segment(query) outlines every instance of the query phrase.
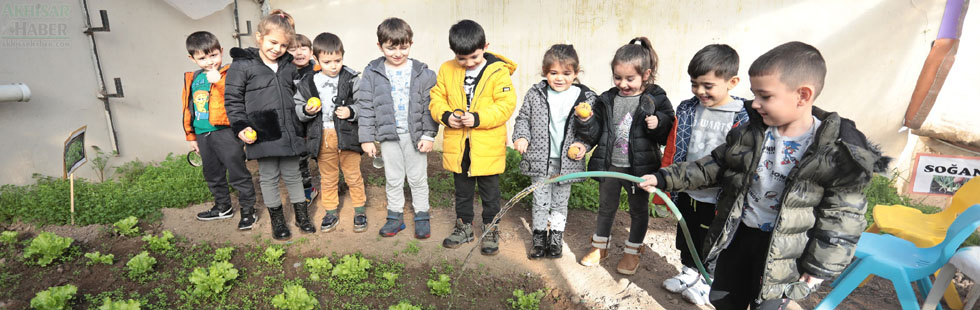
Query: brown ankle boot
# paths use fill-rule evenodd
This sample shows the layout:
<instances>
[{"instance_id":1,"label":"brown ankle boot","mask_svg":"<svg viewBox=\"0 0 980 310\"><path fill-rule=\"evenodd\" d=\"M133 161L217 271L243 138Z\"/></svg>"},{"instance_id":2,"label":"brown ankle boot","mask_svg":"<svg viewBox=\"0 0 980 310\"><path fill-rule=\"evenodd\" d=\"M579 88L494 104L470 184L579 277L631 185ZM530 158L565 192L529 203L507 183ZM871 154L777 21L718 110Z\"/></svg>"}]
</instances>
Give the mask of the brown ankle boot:
<instances>
[{"instance_id":1,"label":"brown ankle boot","mask_svg":"<svg viewBox=\"0 0 980 310\"><path fill-rule=\"evenodd\" d=\"M580 264L584 266L595 266L599 265L601 261L607 257L608 241L610 237L600 237L595 234L592 238L592 249L580 260Z\"/></svg>"},{"instance_id":2,"label":"brown ankle boot","mask_svg":"<svg viewBox=\"0 0 980 310\"><path fill-rule=\"evenodd\" d=\"M635 274L638 268L641 253L642 253L644 248L643 244L636 244L627 241L624 250L624 254L617 266L617 271L622 274L627 275L631 275Z\"/></svg>"}]
</instances>

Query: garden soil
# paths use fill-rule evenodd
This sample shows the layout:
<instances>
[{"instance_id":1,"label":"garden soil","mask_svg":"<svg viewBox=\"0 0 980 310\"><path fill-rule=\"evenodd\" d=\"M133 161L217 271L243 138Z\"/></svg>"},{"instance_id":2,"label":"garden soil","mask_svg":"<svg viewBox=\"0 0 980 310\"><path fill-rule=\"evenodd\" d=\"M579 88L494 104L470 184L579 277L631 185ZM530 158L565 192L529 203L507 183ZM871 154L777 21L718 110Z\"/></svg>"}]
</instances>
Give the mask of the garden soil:
<instances>
[{"instance_id":1,"label":"garden soil","mask_svg":"<svg viewBox=\"0 0 980 310\"><path fill-rule=\"evenodd\" d=\"M531 214L526 204L513 208L500 223L501 238L500 251L496 256L480 256L476 240L456 249L446 249L441 246L442 239L450 234L455 217L452 208L444 207L431 209L432 238L417 241L413 236L412 212L406 212L407 229L393 237L383 238L378 233L386 215L384 187L367 184L369 228L365 233L354 233L352 227L353 209L347 196L343 194L338 229L328 233L302 234L294 224L292 208L286 207L286 218L293 237L289 240L275 243L291 243L290 252L297 251L306 257L359 252L369 257L396 260L405 264L405 274L426 274L432 266L451 264L457 273L468 253L474 251L459 284L453 289L482 290L503 285L504 280L513 288L515 280L525 286L538 285L552 289L542 302L543 307L556 309L713 309L709 306L694 306L662 288L660 283L679 272L679 253L674 247L676 220L669 218L651 218L639 271L634 276L622 276L615 271L615 266L623 253L623 244L628 233L629 215L622 211L617 214L609 257L599 267L583 267L576 261L588 252L595 225L595 213L576 209L569 212L563 257L555 259L529 260ZM193 242L206 241L220 246L225 243L254 246L271 239L271 230L267 211L259 207L259 221L251 231L237 230L238 212L234 218L220 221L202 222L195 219L195 213L211 208L210 202L181 209L164 209L161 222L146 228L155 231L169 230ZM856 289L838 309L900 309L890 282L880 278L875 278L866 285ZM84 227L49 226L44 229L85 242L99 242L105 235L102 225ZM811 309L830 291L825 285L812 295L799 303L792 303L790 309ZM383 177L383 171L372 167L366 156L361 165L365 180ZM447 177L436 154L429 157L429 176ZM135 238L125 241L112 243L113 251L131 247L134 252L142 243ZM291 254L285 263L287 273L297 273L300 265L297 256ZM84 267L84 275L92 275L91 281L102 281L98 277L107 267ZM957 274L956 283L963 296L973 282ZM460 309L479 308L478 301L472 300L453 301ZM311 212L314 225L318 226L325 210L314 205ZM37 229L29 225L16 224L7 228L30 232ZM423 282L410 285L418 286L419 294L430 297ZM37 286L63 285L55 278ZM447 195L446 199L452 202L452 193L437 193L432 195ZM256 173L256 163L249 161L249 169ZM0 303L0 310L18 303L9 304ZM420 249L417 253L408 252L414 245ZM513 279L502 279L495 275L507 275ZM483 233L478 227L474 233Z\"/></svg>"}]
</instances>

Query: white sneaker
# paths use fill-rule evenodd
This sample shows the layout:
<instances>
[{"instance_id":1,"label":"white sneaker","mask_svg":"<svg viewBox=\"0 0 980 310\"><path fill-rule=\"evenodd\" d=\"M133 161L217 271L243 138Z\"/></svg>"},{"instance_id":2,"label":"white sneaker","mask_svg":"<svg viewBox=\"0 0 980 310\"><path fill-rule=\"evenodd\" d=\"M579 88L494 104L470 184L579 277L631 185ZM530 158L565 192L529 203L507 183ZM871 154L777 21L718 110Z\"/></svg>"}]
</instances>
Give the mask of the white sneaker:
<instances>
[{"instance_id":1,"label":"white sneaker","mask_svg":"<svg viewBox=\"0 0 980 310\"><path fill-rule=\"evenodd\" d=\"M703 280L705 279L699 277L698 281L682 292L682 297L687 301L698 306L706 304L709 302L708 294L710 290L710 286Z\"/></svg>"},{"instance_id":2,"label":"white sneaker","mask_svg":"<svg viewBox=\"0 0 980 310\"><path fill-rule=\"evenodd\" d=\"M663 282L663 287L673 293L679 293L684 291L693 285L700 277L699 272L695 269L683 266L680 273L673 277L668 279Z\"/></svg>"}]
</instances>

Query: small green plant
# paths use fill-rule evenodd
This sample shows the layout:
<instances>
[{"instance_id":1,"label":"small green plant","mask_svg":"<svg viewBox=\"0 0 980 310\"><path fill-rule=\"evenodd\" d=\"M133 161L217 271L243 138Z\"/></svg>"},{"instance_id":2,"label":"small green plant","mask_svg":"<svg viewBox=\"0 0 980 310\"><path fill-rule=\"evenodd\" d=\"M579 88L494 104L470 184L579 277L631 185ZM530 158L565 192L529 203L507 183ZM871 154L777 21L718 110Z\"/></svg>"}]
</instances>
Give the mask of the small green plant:
<instances>
[{"instance_id":1,"label":"small green plant","mask_svg":"<svg viewBox=\"0 0 980 310\"><path fill-rule=\"evenodd\" d=\"M304 266L307 271L310 272L310 280L315 281L320 281L324 277L328 276L333 266L327 257L322 257L320 258L306 258L304 262Z\"/></svg>"},{"instance_id":2,"label":"small green plant","mask_svg":"<svg viewBox=\"0 0 980 310\"><path fill-rule=\"evenodd\" d=\"M135 226L138 222L138 219L134 216L129 216L129 217L122 219L118 221L113 224L113 230L118 234L123 236L127 236L131 237L139 235L139 227Z\"/></svg>"},{"instance_id":3,"label":"small green plant","mask_svg":"<svg viewBox=\"0 0 980 310\"><path fill-rule=\"evenodd\" d=\"M92 160L92 169L97 173L100 182L104 182L106 178L105 172L108 166L109 156L110 155L114 157L119 155L118 151L113 151L108 154L104 153L96 144L91 146L96 152L96 156Z\"/></svg>"},{"instance_id":4,"label":"small green plant","mask_svg":"<svg viewBox=\"0 0 980 310\"><path fill-rule=\"evenodd\" d=\"M404 253L413 254L418 254L420 251L417 240L413 240L409 242L408 243L406 247L402 252Z\"/></svg>"},{"instance_id":5,"label":"small green plant","mask_svg":"<svg viewBox=\"0 0 980 310\"><path fill-rule=\"evenodd\" d=\"M300 285L286 285L282 294L275 295L271 301L274 308L288 310L309 310L319 307L319 303L316 298L312 297L305 288Z\"/></svg>"},{"instance_id":6,"label":"small green plant","mask_svg":"<svg viewBox=\"0 0 980 310\"><path fill-rule=\"evenodd\" d=\"M285 254L285 250L280 247L274 246L270 246L265 249L264 254L262 260L271 266L276 266L281 264L281 260L283 255Z\"/></svg>"},{"instance_id":7,"label":"small green plant","mask_svg":"<svg viewBox=\"0 0 980 310\"><path fill-rule=\"evenodd\" d=\"M390 306L389 306L388 310L422 310L422 308L418 306L412 305L409 301L405 300L401 300L398 304Z\"/></svg>"},{"instance_id":8,"label":"small green plant","mask_svg":"<svg viewBox=\"0 0 980 310\"><path fill-rule=\"evenodd\" d=\"M387 272L383 272L382 275L383 280L384 278L383 286L390 288L390 287L394 287L395 283L399 276L397 273Z\"/></svg>"},{"instance_id":9,"label":"small green plant","mask_svg":"<svg viewBox=\"0 0 980 310\"><path fill-rule=\"evenodd\" d=\"M173 244L170 242L174 239L174 235L170 231L164 230L160 237L155 236L151 235L147 235L142 238L143 241L147 242L147 245L150 250L156 252L162 252L169 251L173 249Z\"/></svg>"},{"instance_id":10,"label":"small green plant","mask_svg":"<svg viewBox=\"0 0 980 310\"><path fill-rule=\"evenodd\" d=\"M452 291L451 287L450 278L447 274L439 274L438 280L432 279L428 280L426 283L430 290L430 293L436 296L441 297L445 297L450 295Z\"/></svg>"},{"instance_id":11,"label":"small green plant","mask_svg":"<svg viewBox=\"0 0 980 310\"><path fill-rule=\"evenodd\" d=\"M223 247L215 250L215 255L214 253L213 259L216 261L230 261L234 248L235 247Z\"/></svg>"},{"instance_id":12,"label":"small green plant","mask_svg":"<svg viewBox=\"0 0 980 310\"><path fill-rule=\"evenodd\" d=\"M371 264L368 259L355 255L345 255L333 269L332 276L344 280L357 281L365 279L368 277L367 269L371 268Z\"/></svg>"},{"instance_id":13,"label":"small green plant","mask_svg":"<svg viewBox=\"0 0 980 310\"><path fill-rule=\"evenodd\" d=\"M66 249L68 249L74 240L68 237L62 237L50 232L42 232L30 242L30 244L24 251L24 258L30 258L35 255L39 256L36 263L42 267L50 264L56 259L62 256Z\"/></svg>"},{"instance_id":14,"label":"small green plant","mask_svg":"<svg viewBox=\"0 0 980 310\"><path fill-rule=\"evenodd\" d=\"M14 245L16 243L18 234L16 231L3 231L0 235L0 243L4 244L8 246Z\"/></svg>"},{"instance_id":15,"label":"small green plant","mask_svg":"<svg viewBox=\"0 0 980 310\"><path fill-rule=\"evenodd\" d=\"M200 297L216 297L224 294L230 289L230 285L225 285L229 282L237 278L239 274L238 270L230 263L226 261L218 261L212 263L207 269L203 268L196 268L189 277L189 281L194 285L193 295Z\"/></svg>"},{"instance_id":16,"label":"small green plant","mask_svg":"<svg viewBox=\"0 0 980 310\"><path fill-rule=\"evenodd\" d=\"M77 287L70 284L61 286L51 287L46 290L37 293L34 298L31 299L30 304L32 308L40 310L53 310L68 309L68 303L74 296L77 292Z\"/></svg>"},{"instance_id":17,"label":"small green plant","mask_svg":"<svg viewBox=\"0 0 980 310\"><path fill-rule=\"evenodd\" d=\"M144 251L129 260L126 265L129 270L127 275L133 280L140 279L149 273L153 268L157 261L154 257L150 256L147 251Z\"/></svg>"},{"instance_id":18,"label":"small green plant","mask_svg":"<svg viewBox=\"0 0 980 310\"><path fill-rule=\"evenodd\" d=\"M522 289L514 289L513 294L514 298L508 298L507 301L512 309L521 310L536 310L540 308L540 300L545 294L541 289L526 295Z\"/></svg>"},{"instance_id":19,"label":"small green plant","mask_svg":"<svg viewBox=\"0 0 980 310\"><path fill-rule=\"evenodd\" d=\"M124 301L112 301L111 297L107 297L103 300L103 304L97 310L140 310L140 304L138 301L131 299Z\"/></svg>"},{"instance_id":20,"label":"small green plant","mask_svg":"<svg viewBox=\"0 0 980 310\"><path fill-rule=\"evenodd\" d=\"M85 264L89 266L99 263L108 265L112 264L114 259L114 255L110 253L108 254L102 254L98 251L94 252L86 253L83 255L90 260Z\"/></svg>"}]
</instances>

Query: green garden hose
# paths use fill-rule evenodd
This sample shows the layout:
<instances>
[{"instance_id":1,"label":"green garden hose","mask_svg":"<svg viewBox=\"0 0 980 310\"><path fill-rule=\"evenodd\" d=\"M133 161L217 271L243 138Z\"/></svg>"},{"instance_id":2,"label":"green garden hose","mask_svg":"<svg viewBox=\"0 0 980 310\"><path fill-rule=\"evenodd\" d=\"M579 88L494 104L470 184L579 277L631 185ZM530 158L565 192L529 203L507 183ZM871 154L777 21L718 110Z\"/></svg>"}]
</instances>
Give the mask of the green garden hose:
<instances>
[{"instance_id":1,"label":"green garden hose","mask_svg":"<svg viewBox=\"0 0 980 310\"><path fill-rule=\"evenodd\" d=\"M710 286L712 281L702 263L697 250L699 247L695 246L685 220L673 202L666 194L659 189L654 188L654 194L664 200L672 213L677 218L689 251L699 271ZM592 177L609 178L616 178L638 183L645 182L643 178L623 173L604 171L589 171L587 172L580 172L557 176L544 182L544 184L566 181L571 179Z\"/></svg>"}]
</instances>

